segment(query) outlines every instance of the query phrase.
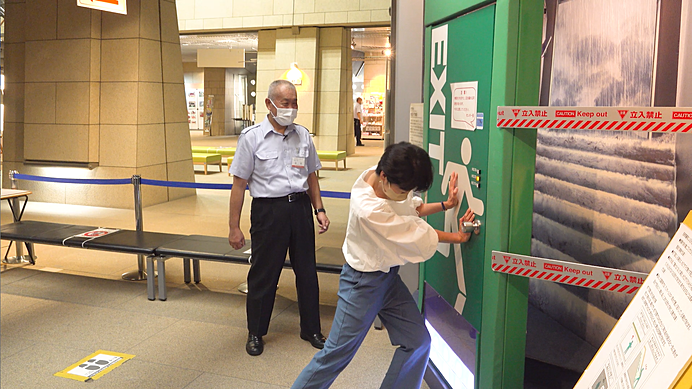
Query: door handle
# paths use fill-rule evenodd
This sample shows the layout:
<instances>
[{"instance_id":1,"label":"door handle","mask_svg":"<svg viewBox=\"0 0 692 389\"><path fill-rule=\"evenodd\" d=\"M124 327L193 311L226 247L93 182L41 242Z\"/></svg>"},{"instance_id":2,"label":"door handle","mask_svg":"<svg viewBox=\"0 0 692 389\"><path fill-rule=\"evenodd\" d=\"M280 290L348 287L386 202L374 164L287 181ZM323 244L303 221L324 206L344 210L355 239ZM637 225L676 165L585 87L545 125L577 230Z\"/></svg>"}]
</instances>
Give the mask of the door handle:
<instances>
[{"instance_id":1,"label":"door handle","mask_svg":"<svg viewBox=\"0 0 692 389\"><path fill-rule=\"evenodd\" d=\"M474 232L475 234L479 234L482 223L480 220L474 220L473 222L469 222L469 221L462 222L462 231L460 232L467 233Z\"/></svg>"}]
</instances>

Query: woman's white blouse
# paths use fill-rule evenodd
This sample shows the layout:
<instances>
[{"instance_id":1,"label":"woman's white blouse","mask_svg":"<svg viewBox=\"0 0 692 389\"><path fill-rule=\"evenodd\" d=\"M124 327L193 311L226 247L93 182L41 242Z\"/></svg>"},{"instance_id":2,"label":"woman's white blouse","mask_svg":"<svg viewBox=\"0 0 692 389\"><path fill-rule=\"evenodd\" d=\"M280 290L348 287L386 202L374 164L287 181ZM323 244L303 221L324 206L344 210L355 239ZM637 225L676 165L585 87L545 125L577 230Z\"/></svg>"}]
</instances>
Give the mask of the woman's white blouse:
<instances>
[{"instance_id":1,"label":"woman's white blouse","mask_svg":"<svg viewBox=\"0 0 692 389\"><path fill-rule=\"evenodd\" d=\"M344 243L342 249L346 260L351 267L362 272L370 272L377 271L388 272L391 267L405 264L422 262L433 256L438 244L438 236L434 229L425 221L418 216L416 210L423 202L421 198L410 193L404 201L395 201L376 197L374 190L365 180L366 175L377 168L374 167L365 171L356 181L351 192L349 219Z\"/></svg>"}]
</instances>

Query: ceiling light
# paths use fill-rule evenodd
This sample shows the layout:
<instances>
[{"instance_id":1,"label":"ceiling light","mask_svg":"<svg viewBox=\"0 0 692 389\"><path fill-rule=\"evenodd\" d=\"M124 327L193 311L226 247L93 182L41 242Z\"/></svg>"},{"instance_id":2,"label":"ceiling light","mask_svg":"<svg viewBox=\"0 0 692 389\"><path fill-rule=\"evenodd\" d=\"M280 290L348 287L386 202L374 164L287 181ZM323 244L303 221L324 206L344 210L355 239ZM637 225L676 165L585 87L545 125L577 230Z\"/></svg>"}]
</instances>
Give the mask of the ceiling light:
<instances>
[{"instance_id":1,"label":"ceiling light","mask_svg":"<svg viewBox=\"0 0 692 389\"><path fill-rule=\"evenodd\" d=\"M297 67L297 63L293 62L290 66L290 69L287 71L286 75L286 79L291 82L295 85L302 85L302 81L303 75L302 71Z\"/></svg>"}]
</instances>

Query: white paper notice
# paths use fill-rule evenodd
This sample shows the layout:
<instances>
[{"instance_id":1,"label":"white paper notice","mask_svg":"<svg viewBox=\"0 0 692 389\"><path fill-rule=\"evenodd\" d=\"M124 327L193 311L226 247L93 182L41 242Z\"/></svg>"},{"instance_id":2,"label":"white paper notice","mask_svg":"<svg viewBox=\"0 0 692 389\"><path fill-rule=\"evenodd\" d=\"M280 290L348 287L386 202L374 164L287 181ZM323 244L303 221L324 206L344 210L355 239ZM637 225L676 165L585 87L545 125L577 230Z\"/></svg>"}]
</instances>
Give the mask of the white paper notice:
<instances>
[{"instance_id":1,"label":"white paper notice","mask_svg":"<svg viewBox=\"0 0 692 389\"><path fill-rule=\"evenodd\" d=\"M424 122L423 124L424 114L424 103L412 103L410 106L410 113L409 136L409 142L422 148L424 147L423 141L424 142L423 130Z\"/></svg>"},{"instance_id":2,"label":"white paper notice","mask_svg":"<svg viewBox=\"0 0 692 389\"><path fill-rule=\"evenodd\" d=\"M452 113L451 128L474 131L476 127L477 99L478 81L470 82L450 83L452 95Z\"/></svg>"},{"instance_id":3,"label":"white paper notice","mask_svg":"<svg viewBox=\"0 0 692 389\"><path fill-rule=\"evenodd\" d=\"M687 365L692 355L692 333L691 329L692 311L692 227L692 213L690 213L673 238L637 294L627 308L576 385L574 389L613 389L668 388L675 383L678 376Z\"/></svg>"}]
</instances>

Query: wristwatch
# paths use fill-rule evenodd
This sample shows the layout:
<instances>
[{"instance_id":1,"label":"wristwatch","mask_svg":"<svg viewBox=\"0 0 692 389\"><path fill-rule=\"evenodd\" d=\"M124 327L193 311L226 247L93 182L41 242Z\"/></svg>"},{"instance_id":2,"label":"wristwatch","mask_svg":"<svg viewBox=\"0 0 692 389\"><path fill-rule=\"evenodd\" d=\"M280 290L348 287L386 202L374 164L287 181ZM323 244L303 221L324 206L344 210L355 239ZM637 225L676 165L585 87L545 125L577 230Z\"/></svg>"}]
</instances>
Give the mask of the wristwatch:
<instances>
[{"instance_id":1,"label":"wristwatch","mask_svg":"<svg viewBox=\"0 0 692 389\"><path fill-rule=\"evenodd\" d=\"M323 208L318 208L320 209L314 209L316 210L314 212L317 217L318 213L323 212L326 214L326 210Z\"/></svg>"}]
</instances>

